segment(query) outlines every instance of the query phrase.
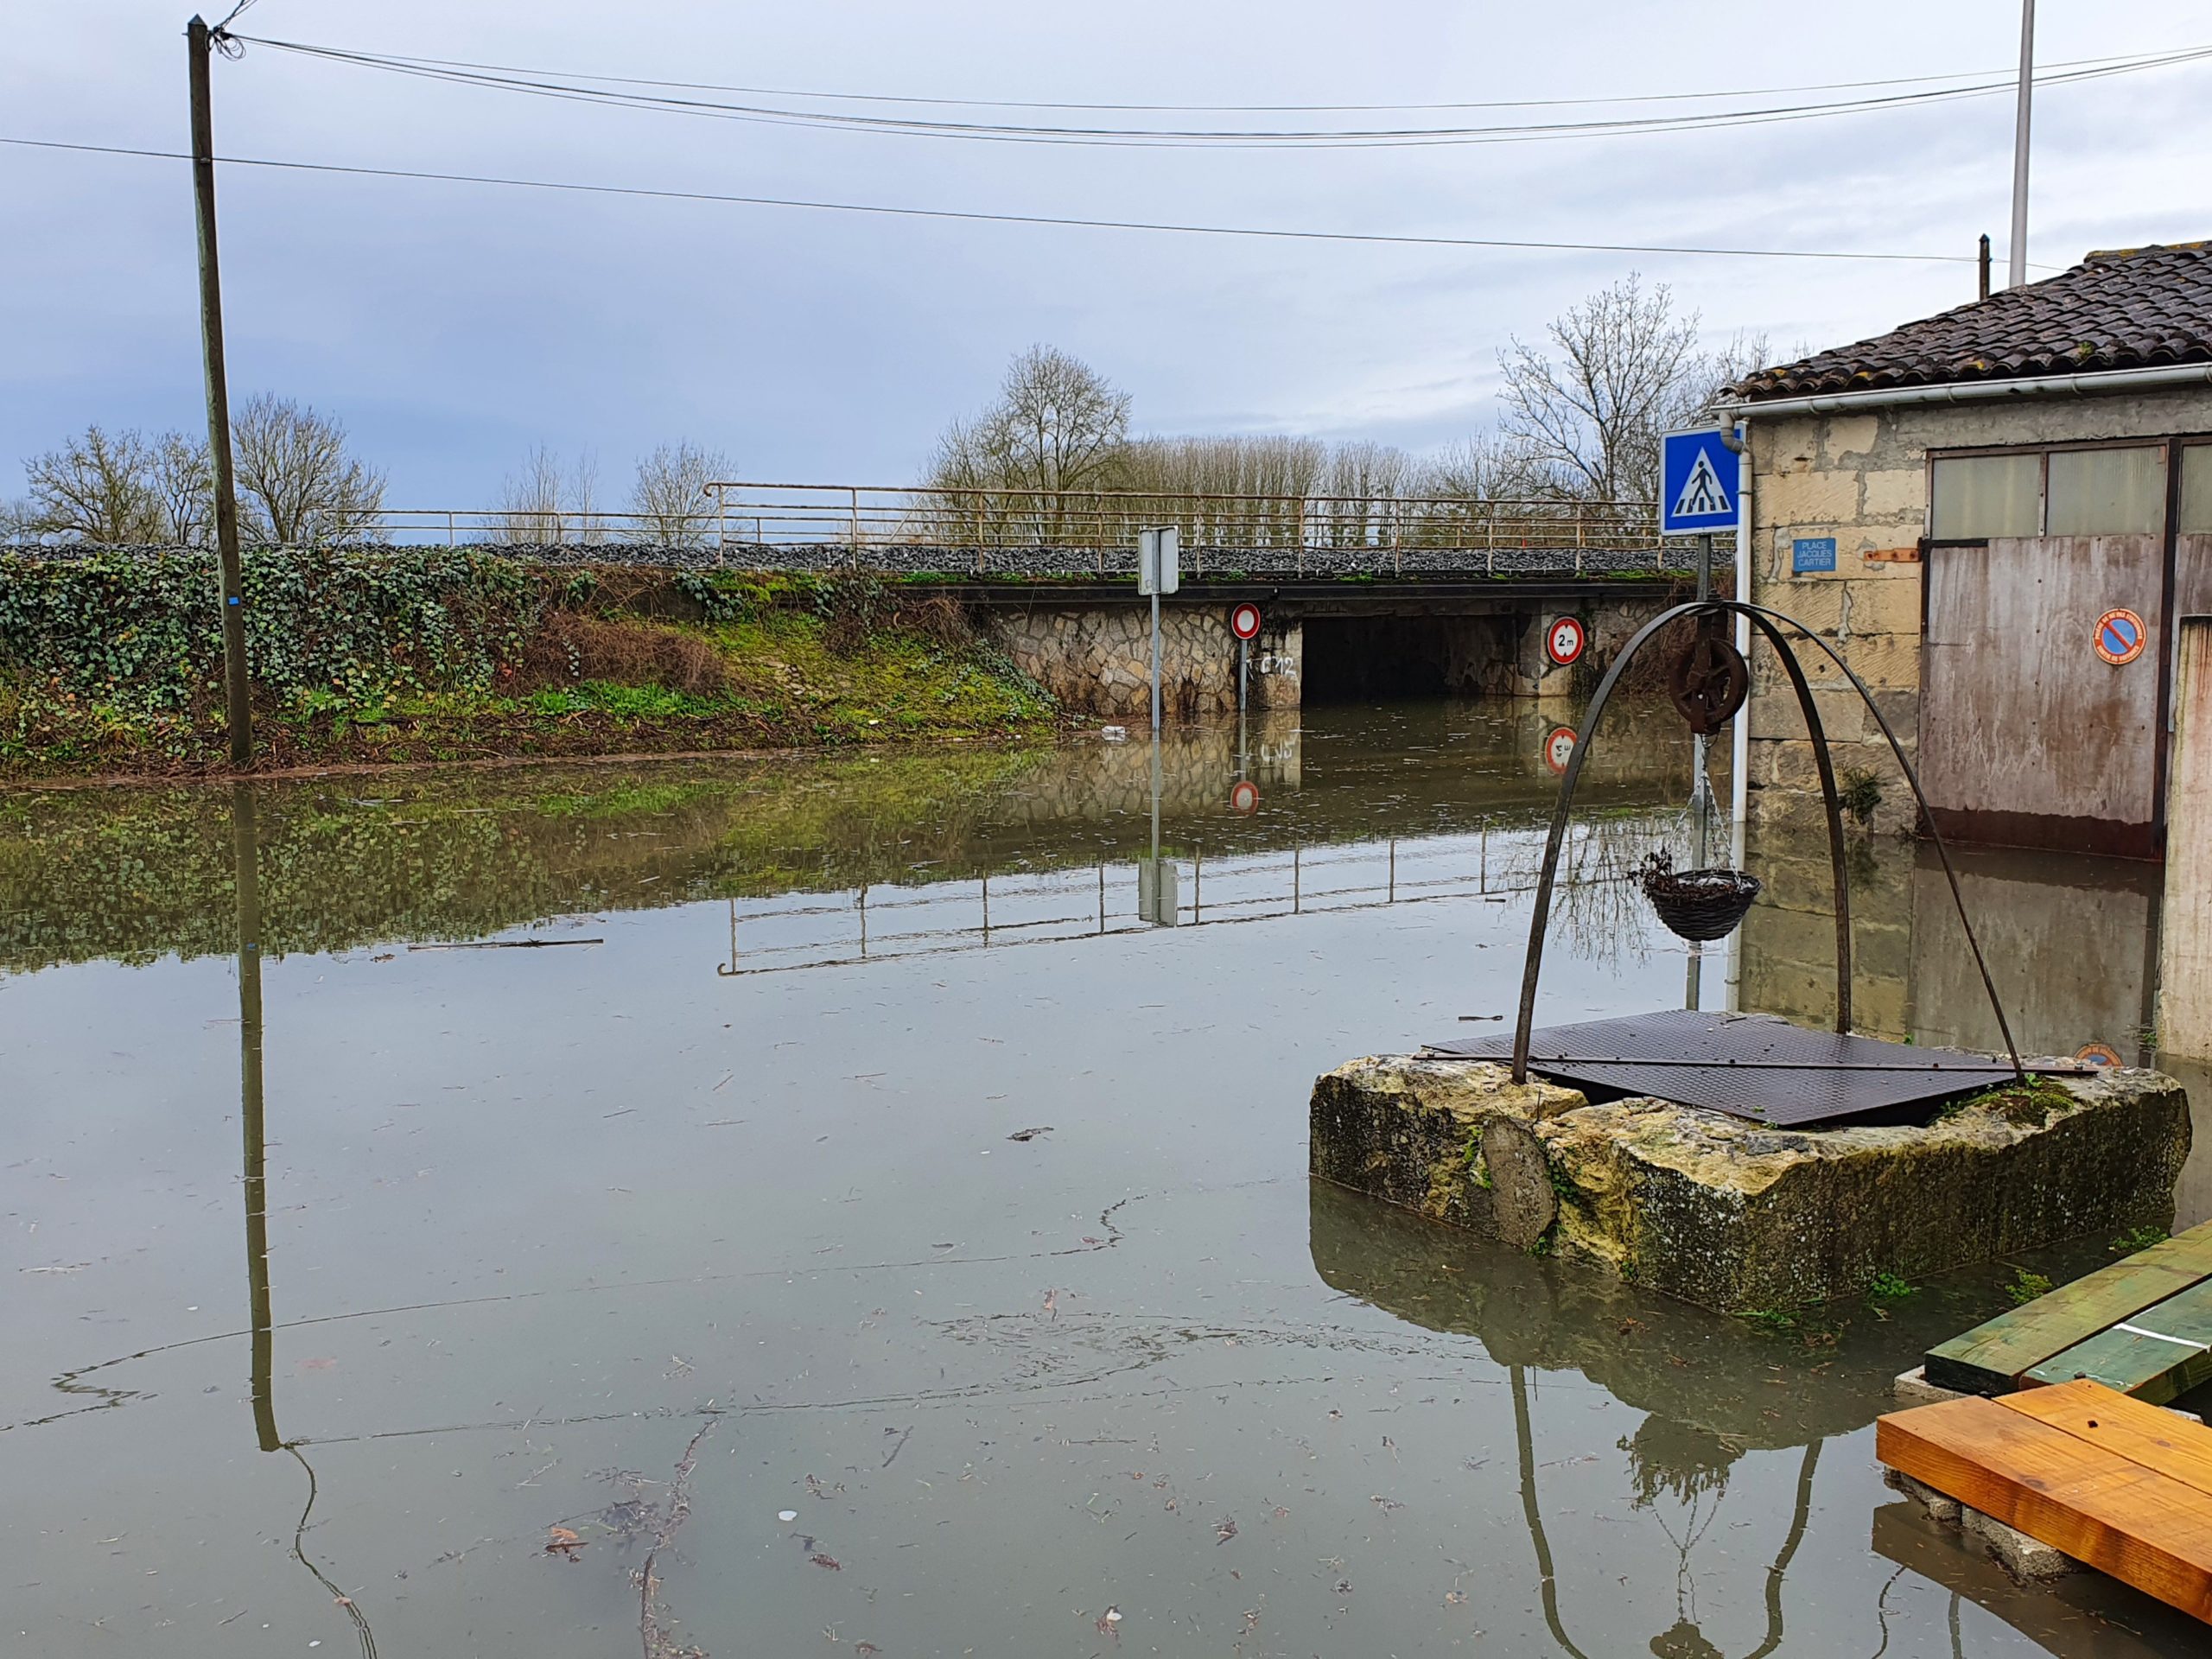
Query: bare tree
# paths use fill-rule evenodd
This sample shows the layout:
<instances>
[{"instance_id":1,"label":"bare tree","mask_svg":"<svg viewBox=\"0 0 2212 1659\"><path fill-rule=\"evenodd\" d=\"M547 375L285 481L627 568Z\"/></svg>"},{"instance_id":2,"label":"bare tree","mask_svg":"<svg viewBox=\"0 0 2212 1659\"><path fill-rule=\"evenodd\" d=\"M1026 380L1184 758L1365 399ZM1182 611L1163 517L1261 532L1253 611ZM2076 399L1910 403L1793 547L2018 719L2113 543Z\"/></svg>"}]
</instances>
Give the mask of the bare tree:
<instances>
[{"instance_id":1,"label":"bare tree","mask_svg":"<svg viewBox=\"0 0 2212 1659\"><path fill-rule=\"evenodd\" d=\"M111 435L95 424L60 448L35 457L25 465L34 531L103 545L144 545L161 540L161 508L149 481L150 452L135 430Z\"/></svg>"},{"instance_id":2,"label":"bare tree","mask_svg":"<svg viewBox=\"0 0 2212 1659\"><path fill-rule=\"evenodd\" d=\"M1388 543L1396 508L1413 472L1411 457L1396 447L1370 442L1352 442L1336 445L1323 480L1325 508L1322 531L1332 544L1340 547Z\"/></svg>"},{"instance_id":3,"label":"bare tree","mask_svg":"<svg viewBox=\"0 0 2212 1659\"><path fill-rule=\"evenodd\" d=\"M39 534L36 512L29 498L17 499L0 499L0 544L20 544L35 542Z\"/></svg>"},{"instance_id":4,"label":"bare tree","mask_svg":"<svg viewBox=\"0 0 2212 1659\"><path fill-rule=\"evenodd\" d=\"M1503 430L1576 496L1605 500L1652 499L1658 490L1658 436L1670 423L1692 413L1707 389L1708 362L1697 350L1698 315L1675 315L1671 291L1664 283L1644 289L1639 276L1634 274L1572 307L1548 327L1549 349L1515 340L1499 359L1504 378Z\"/></svg>"},{"instance_id":5,"label":"bare tree","mask_svg":"<svg viewBox=\"0 0 2212 1659\"><path fill-rule=\"evenodd\" d=\"M929 484L963 502L975 492L977 517L1012 514L1016 523L1031 525L1038 540L1050 543L1065 537L1071 496L1111 487L1127 440L1131 399L1086 365L1058 349L1039 345L1015 357L1007 372L997 404L973 420L954 422L941 440L930 472ZM991 492L1004 493L994 506Z\"/></svg>"},{"instance_id":6,"label":"bare tree","mask_svg":"<svg viewBox=\"0 0 2212 1659\"><path fill-rule=\"evenodd\" d=\"M667 546L691 547L704 544L708 530L715 521L715 504L704 487L711 481L728 480L734 469L727 457L718 452L703 449L687 442L659 446L639 462L631 497L631 512L640 522L640 532Z\"/></svg>"},{"instance_id":7,"label":"bare tree","mask_svg":"<svg viewBox=\"0 0 2212 1659\"><path fill-rule=\"evenodd\" d=\"M178 547L207 546L213 536L213 465L206 441L171 430L162 436L148 453L148 481L158 507L164 544Z\"/></svg>"},{"instance_id":8,"label":"bare tree","mask_svg":"<svg viewBox=\"0 0 2212 1659\"><path fill-rule=\"evenodd\" d=\"M549 448L540 444L528 454L518 471L508 475L502 486L500 515L492 523L491 536L497 542L517 545L550 544L573 539L591 546L605 539L597 503L597 468L595 458L587 450L566 467Z\"/></svg>"},{"instance_id":9,"label":"bare tree","mask_svg":"<svg viewBox=\"0 0 2212 1659\"><path fill-rule=\"evenodd\" d=\"M562 481L560 464L550 450L541 444L531 452L518 472L509 474L502 485L501 515L493 524L492 535L494 541L515 544L550 544L560 540L562 510Z\"/></svg>"},{"instance_id":10,"label":"bare tree","mask_svg":"<svg viewBox=\"0 0 2212 1659\"><path fill-rule=\"evenodd\" d=\"M232 417L234 461L243 529L280 546L315 546L379 537L385 480L382 474L350 454L343 424L291 399L263 393L250 398Z\"/></svg>"},{"instance_id":11,"label":"bare tree","mask_svg":"<svg viewBox=\"0 0 2212 1659\"><path fill-rule=\"evenodd\" d=\"M1535 499L1551 492L1540 464L1524 443L1491 435L1483 435L1447 448L1423 462L1414 481L1414 493L1436 502L1479 502Z\"/></svg>"}]
</instances>

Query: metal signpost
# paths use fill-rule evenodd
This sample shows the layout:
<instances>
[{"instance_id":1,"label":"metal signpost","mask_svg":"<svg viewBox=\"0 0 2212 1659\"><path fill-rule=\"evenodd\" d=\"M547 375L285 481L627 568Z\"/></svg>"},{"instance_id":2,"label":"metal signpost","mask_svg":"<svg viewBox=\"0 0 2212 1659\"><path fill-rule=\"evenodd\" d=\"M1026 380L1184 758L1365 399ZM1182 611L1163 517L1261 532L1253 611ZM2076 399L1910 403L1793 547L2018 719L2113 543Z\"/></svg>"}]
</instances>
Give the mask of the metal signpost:
<instances>
[{"instance_id":1,"label":"metal signpost","mask_svg":"<svg viewBox=\"0 0 2212 1659\"><path fill-rule=\"evenodd\" d=\"M1162 724L1160 617L1160 595L1175 594L1179 586L1179 532L1176 527L1169 526L1140 531L1139 594L1151 597L1151 726L1156 739Z\"/></svg>"},{"instance_id":2,"label":"metal signpost","mask_svg":"<svg viewBox=\"0 0 2212 1659\"><path fill-rule=\"evenodd\" d=\"M1711 599L1713 533L1738 526L1739 461L1719 428L1707 427L1662 435L1659 531L1662 535L1697 534L1700 538L1696 595L1700 602ZM1707 739L1694 736L1693 779L1694 865L1701 869L1710 862L1711 789L1707 777ZM1685 1006L1696 1009L1701 1000L1701 946L1694 943L1689 946Z\"/></svg>"},{"instance_id":3,"label":"metal signpost","mask_svg":"<svg viewBox=\"0 0 2212 1659\"><path fill-rule=\"evenodd\" d=\"M1238 709L1240 718L1245 714L1250 644L1262 630L1262 613L1255 604L1245 601L1231 608L1230 624L1232 633L1239 642Z\"/></svg>"}]
</instances>

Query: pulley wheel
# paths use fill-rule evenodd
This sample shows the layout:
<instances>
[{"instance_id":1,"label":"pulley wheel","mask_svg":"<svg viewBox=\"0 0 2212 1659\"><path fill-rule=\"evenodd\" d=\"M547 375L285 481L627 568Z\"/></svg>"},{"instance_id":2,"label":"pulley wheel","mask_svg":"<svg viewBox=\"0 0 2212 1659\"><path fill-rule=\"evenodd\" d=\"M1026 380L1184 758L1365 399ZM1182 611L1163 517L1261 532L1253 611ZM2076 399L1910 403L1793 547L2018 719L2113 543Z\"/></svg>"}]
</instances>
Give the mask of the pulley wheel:
<instances>
[{"instance_id":1,"label":"pulley wheel","mask_svg":"<svg viewBox=\"0 0 2212 1659\"><path fill-rule=\"evenodd\" d=\"M1678 658L1669 675L1669 695L1694 735L1709 736L1719 731L1742 708L1750 690L1750 673L1744 657L1725 636L1700 634Z\"/></svg>"}]
</instances>

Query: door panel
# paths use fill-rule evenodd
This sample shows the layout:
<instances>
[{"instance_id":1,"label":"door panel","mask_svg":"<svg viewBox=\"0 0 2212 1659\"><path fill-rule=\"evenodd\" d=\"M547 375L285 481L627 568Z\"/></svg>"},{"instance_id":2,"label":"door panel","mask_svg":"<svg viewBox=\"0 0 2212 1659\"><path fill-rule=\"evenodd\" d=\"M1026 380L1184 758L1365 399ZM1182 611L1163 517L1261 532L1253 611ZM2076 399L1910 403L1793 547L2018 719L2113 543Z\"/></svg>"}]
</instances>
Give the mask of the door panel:
<instances>
[{"instance_id":1,"label":"door panel","mask_svg":"<svg viewBox=\"0 0 2212 1659\"><path fill-rule=\"evenodd\" d=\"M2158 537L2131 535L1993 539L1985 546L1936 547L1929 551L1919 766L1940 830L1965 840L2152 856L2157 849L2158 700L2163 620L2163 559ZM2098 620L2114 607L2134 611L2144 621L2147 648L2130 664L2113 666L2094 649Z\"/></svg>"},{"instance_id":2,"label":"door panel","mask_svg":"<svg viewBox=\"0 0 2212 1659\"><path fill-rule=\"evenodd\" d=\"M2181 534L2176 539L2175 616L2212 613L2212 534Z\"/></svg>"}]
</instances>

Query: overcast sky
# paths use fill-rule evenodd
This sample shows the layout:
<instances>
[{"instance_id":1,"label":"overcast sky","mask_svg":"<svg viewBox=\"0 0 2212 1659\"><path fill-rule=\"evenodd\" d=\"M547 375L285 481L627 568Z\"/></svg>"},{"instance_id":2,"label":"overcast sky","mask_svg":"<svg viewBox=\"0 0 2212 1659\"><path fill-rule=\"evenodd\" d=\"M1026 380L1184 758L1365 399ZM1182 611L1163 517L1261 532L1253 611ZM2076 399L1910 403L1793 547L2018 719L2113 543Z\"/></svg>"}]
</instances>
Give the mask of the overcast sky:
<instances>
[{"instance_id":1,"label":"overcast sky","mask_svg":"<svg viewBox=\"0 0 2212 1659\"><path fill-rule=\"evenodd\" d=\"M1394 247L950 222L228 168L219 183L232 396L272 388L339 415L391 480L392 505L485 505L531 445L596 454L605 497L619 498L639 452L679 437L721 448L751 479L899 482L913 476L947 418L985 403L1011 353L1041 340L1080 354L1132 393L1140 430L1373 436L1427 450L1492 424L1498 347L1632 269L1669 284L1717 343L1741 329L1817 348L1971 299L1973 266ZM1732 130L1473 146L1288 151L1016 145L685 118L452 86L257 48L214 67L217 149L229 155L922 207L1443 236L1969 254L1980 232L2006 237L2013 110L2005 96ZM1415 0L1039 6L1034 0L813 0L805 5L605 0L259 0L237 27L277 40L567 72L941 99L1217 105L1395 104L1627 96L2003 70L2018 54L2018 0L1859 0L1851 6L1751 8L1736 0L1554 0L1539 6ZM188 429L201 417L189 178L182 162L0 148L0 495L21 491L20 461L88 424ZM2037 104L2031 257L2058 267L2091 248L2212 236L2212 62L2047 89ZM0 62L0 135L175 150L187 137L182 3L73 0L12 31ZM2044 0L2041 62L2212 44L2212 6L2156 0ZM1532 119L1559 111L1152 116L910 109L896 114L1089 124L1385 126Z\"/></svg>"}]
</instances>

